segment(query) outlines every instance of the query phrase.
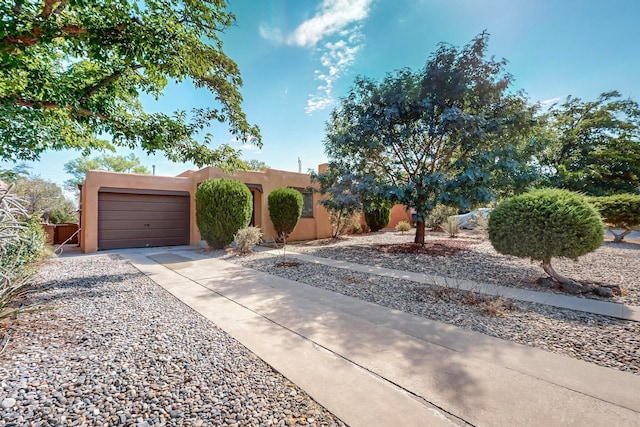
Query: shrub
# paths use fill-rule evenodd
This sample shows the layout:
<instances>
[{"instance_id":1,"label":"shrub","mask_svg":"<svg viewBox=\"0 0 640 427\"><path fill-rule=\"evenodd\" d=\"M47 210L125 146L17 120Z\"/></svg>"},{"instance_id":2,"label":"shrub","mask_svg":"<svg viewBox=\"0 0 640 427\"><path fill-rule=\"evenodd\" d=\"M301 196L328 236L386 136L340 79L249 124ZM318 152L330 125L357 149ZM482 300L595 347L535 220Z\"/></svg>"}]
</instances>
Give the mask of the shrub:
<instances>
[{"instance_id":1,"label":"shrub","mask_svg":"<svg viewBox=\"0 0 640 427\"><path fill-rule=\"evenodd\" d=\"M10 308L12 301L26 291L30 283L29 279L34 272L32 265L43 257L46 237L37 217L28 217L19 199L11 193L9 189L0 189L0 319L10 317L17 311Z\"/></svg>"},{"instance_id":2,"label":"shrub","mask_svg":"<svg viewBox=\"0 0 640 427\"><path fill-rule=\"evenodd\" d=\"M369 206L365 209L364 214L366 222L372 231L375 232L387 226L390 220L391 210L390 204L383 202L384 203L379 203Z\"/></svg>"},{"instance_id":3,"label":"shrub","mask_svg":"<svg viewBox=\"0 0 640 427\"><path fill-rule=\"evenodd\" d=\"M300 192L294 189L283 187L271 192L268 197L268 201L269 215L275 229L277 238L284 240L295 228L301 216L303 207L303 198Z\"/></svg>"},{"instance_id":4,"label":"shrub","mask_svg":"<svg viewBox=\"0 0 640 427\"><path fill-rule=\"evenodd\" d=\"M601 215L609 230L614 236L614 242L619 243L631 232L630 227L640 225L640 195L623 194L601 197L591 197L587 200L594 205ZM615 233L613 228L623 228L626 230L621 233Z\"/></svg>"},{"instance_id":5,"label":"shrub","mask_svg":"<svg viewBox=\"0 0 640 427\"><path fill-rule=\"evenodd\" d=\"M434 229L440 226L447 221L450 216L458 214L457 208L440 204L437 204L431 211L425 220L425 227L430 229Z\"/></svg>"},{"instance_id":6,"label":"shrub","mask_svg":"<svg viewBox=\"0 0 640 427\"><path fill-rule=\"evenodd\" d=\"M447 234L448 232L449 237L455 237L459 234L460 230L460 222L456 219L449 217L446 221L441 224L440 226Z\"/></svg>"},{"instance_id":7,"label":"shrub","mask_svg":"<svg viewBox=\"0 0 640 427\"><path fill-rule=\"evenodd\" d=\"M396 224L395 229L396 231L400 231L402 233L406 232L411 230L411 225L409 222L405 221L400 221Z\"/></svg>"},{"instance_id":8,"label":"shrub","mask_svg":"<svg viewBox=\"0 0 640 427\"><path fill-rule=\"evenodd\" d=\"M542 267L548 275L562 284L570 281L556 273L551 266L551 257L563 257L573 259L597 249L602 243L604 230L601 218L596 209L579 194L564 190L552 189L543 189L529 192L506 200L494 209L489 218L489 237L494 248L500 253L535 260L542 261Z\"/></svg>"},{"instance_id":9,"label":"shrub","mask_svg":"<svg viewBox=\"0 0 640 427\"><path fill-rule=\"evenodd\" d=\"M237 231L249 224L252 211L252 198L250 190L241 181L221 178L207 180L201 183L196 192L196 222L202 236L211 248L222 248L232 242Z\"/></svg>"},{"instance_id":10,"label":"shrub","mask_svg":"<svg viewBox=\"0 0 640 427\"><path fill-rule=\"evenodd\" d=\"M235 235L234 240L237 246L241 253L246 253L259 244L262 236L262 232L260 228L251 226L240 229Z\"/></svg>"}]
</instances>

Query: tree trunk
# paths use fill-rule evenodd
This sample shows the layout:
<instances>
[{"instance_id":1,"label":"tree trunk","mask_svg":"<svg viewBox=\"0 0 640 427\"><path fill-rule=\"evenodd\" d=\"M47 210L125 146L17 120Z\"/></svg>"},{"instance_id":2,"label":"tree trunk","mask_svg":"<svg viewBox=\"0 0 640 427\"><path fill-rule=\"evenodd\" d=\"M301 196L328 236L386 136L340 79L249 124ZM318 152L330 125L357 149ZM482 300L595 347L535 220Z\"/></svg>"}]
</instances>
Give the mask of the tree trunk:
<instances>
[{"instance_id":1,"label":"tree trunk","mask_svg":"<svg viewBox=\"0 0 640 427\"><path fill-rule=\"evenodd\" d=\"M625 226L625 231L621 233L617 234L615 232L613 228L611 227L607 227L607 229L614 237L613 243L622 243L623 240L625 236L629 235L632 231L629 227Z\"/></svg>"},{"instance_id":2,"label":"tree trunk","mask_svg":"<svg viewBox=\"0 0 640 427\"><path fill-rule=\"evenodd\" d=\"M554 280L562 284L572 283L571 280L559 274L555 271L551 265L551 259L552 258L548 257L543 260L542 265L543 270Z\"/></svg>"},{"instance_id":3,"label":"tree trunk","mask_svg":"<svg viewBox=\"0 0 640 427\"><path fill-rule=\"evenodd\" d=\"M419 243L423 246L424 246L425 240L425 225L424 221L419 221L417 222L416 223L416 232L414 241L415 243Z\"/></svg>"}]
</instances>

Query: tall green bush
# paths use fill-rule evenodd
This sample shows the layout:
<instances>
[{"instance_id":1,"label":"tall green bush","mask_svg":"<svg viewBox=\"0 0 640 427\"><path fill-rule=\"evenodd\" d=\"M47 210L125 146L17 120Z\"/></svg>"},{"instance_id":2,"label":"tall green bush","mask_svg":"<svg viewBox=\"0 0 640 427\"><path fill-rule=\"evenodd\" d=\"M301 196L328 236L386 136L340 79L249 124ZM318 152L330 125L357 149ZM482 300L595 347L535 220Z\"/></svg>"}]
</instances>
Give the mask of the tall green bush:
<instances>
[{"instance_id":1,"label":"tall green bush","mask_svg":"<svg viewBox=\"0 0 640 427\"><path fill-rule=\"evenodd\" d=\"M373 232L379 231L381 229L387 226L390 220L391 210L391 204L386 202L378 203L369 206L364 210L364 214L367 224Z\"/></svg>"},{"instance_id":2,"label":"tall green bush","mask_svg":"<svg viewBox=\"0 0 640 427\"><path fill-rule=\"evenodd\" d=\"M557 273L551 267L551 258L558 257L573 259L597 249L602 243L604 230L602 221L596 209L579 194L564 190L550 189L541 189L532 191L506 200L494 209L489 218L489 237L494 248L500 253L535 260L542 261L542 267L553 279L561 283L566 283L570 281Z\"/></svg>"},{"instance_id":3,"label":"tall green bush","mask_svg":"<svg viewBox=\"0 0 640 427\"><path fill-rule=\"evenodd\" d=\"M222 178L207 180L201 183L196 192L196 222L202 236L211 248L217 249L228 245L234 240L234 236L239 230L249 224L253 207L251 192L244 183L236 180Z\"/></svg>"},{"instance_id":4,"label":"tall green bush","mask_svg":"<svg viewBox=\"0 0 640 427\"><path fill-rule=\"evenodd\" d=\"M268 197L268 203L269 215L274 227L277 239L285 239L295 228L301 216L303 207L303 198L300 192L292 188L282 187L271 192Z\"/></svg>"},{"instance_id":5,"label":"tall green bush","mask_svg":"<svg viewBox=\"0 0 640 427\"><path fill-rule=\"evenodd\" d=\"M609 230L614 236L614 242L618 243L622 242L625 236L631 233L631 228L640 224L640 195L626 194L620 194L603 197L591 197L587 200L594 205L601 215ZM613 228L623 228L626 230L621 233L616 233Z\"/></svg>"}]
</instances>

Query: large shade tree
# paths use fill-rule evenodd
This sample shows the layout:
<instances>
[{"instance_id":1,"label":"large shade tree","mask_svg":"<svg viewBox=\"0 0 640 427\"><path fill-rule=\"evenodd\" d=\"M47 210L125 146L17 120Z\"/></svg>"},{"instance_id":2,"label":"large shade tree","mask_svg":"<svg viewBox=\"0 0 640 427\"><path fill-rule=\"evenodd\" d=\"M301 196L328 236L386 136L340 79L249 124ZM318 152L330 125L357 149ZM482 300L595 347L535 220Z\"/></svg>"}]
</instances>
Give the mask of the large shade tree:
<instances>
[{"instance_id":1,"label":"large shade tree","mask_svg":"<svg viewBox=\"0 0 640 427\"><path fill-rule=\"evenodd\" d=\"M595 196L601 196L620 193L633 193L640 194L640 104L630 99L622 99L619 91L604 92L594 101L586 101L570 96L563 103L552 106L544 116L546 126L541 134L546 143L540 158L550 185Z\"/></svg>"},{"instance_id":2,"label":"large shade tree","mask_svg":"<svg viewBox=\"0 0 640 427\"><path fill-rule=\"evenodd\" d=\"M65 182L65 186L70 190L77 191L79 185L84 183L86 176L86 172L90 170L102 170L114 172L121 172L143 174L149 174L150 172L147 167L141 164L139 159L133 152L128 155L117 155L105 154L93 157L85 156L73 159L64 164L64 171L73 177Z\"/></svg>"},{"instance_id":3,"label":"large shade tree","mask_svg":"<svg viewBox=\"0 0 640 427\"><path fill-rule=\"evenodd\" d=\"M533 144L522 143L532 128L534 109L521 93L509 91L511 76L504 72L505 61L486 57L488 37L484 32L462 49L442 44L429 59L424 69L416 71L405 69L389 74L380 82L364 77L358 77L352 89L333 112L327 126L325 149L330 159L342 169L359 175L362 182L373 181L374 187L367 190L380 192L380 197L401 203L417 213L416 243L424 243L424 220L437 202L469 209L475 204L488 202L492 197L493 184L509 185L513 177L526 178Z\"/></svg>"},{"instance_id":4,"label":"large shade tree","mask_svg":"<svg viewBox=\"0 0 640 427\"><path fill-rule=\"evenodd\" d=\"M203 133L211 123L224 122L238 140L261 144L258 127L249 124L241 108L241 77L236 63L224 54L219 33L234 23L234 16L227 11L224 0L98 0L94 1L66 0L18 0L0 1L0 160L36 160L43 151L71 148L87 151L118 146L130 148L141 147L148 153L162 152L172 161L191 161L198 165L239 163L237 151L227 145L210 148L211 135ZM145 112L140 101L141 94L159 98L169 81L188 82L212 94L210 107L171 113Z\"/></svg>"}]
</instances>

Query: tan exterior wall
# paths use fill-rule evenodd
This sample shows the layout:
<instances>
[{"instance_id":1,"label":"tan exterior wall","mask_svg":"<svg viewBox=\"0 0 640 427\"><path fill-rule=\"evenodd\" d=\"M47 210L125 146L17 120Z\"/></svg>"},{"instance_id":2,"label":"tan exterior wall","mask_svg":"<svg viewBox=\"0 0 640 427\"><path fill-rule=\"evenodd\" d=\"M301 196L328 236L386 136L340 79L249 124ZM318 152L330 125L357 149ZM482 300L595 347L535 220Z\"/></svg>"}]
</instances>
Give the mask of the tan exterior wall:
<instances>
[{"instance_id":1,"label":"tan exterior wall","mask_svg":"<svg viewBox=\"0 0 640 427\"><path fill-rule=\"evenodd\" d=\"M175 177L169 177L94 171L87 172L85 183L81 189L81 220L80 245L83 252L95 252L98 248L98 193L102 187L145 190L184 191L190 194L190 245L196 245L201 239L196 223L195 214L195 192L199 183L207 179L224 177L237 179L247 184L259 184L263 191L251 190L255 197L255 208L254 215L255 225L261 228L265 239L273 239L275 232L268 213L268 194L277 188L283 187L306 188L310 185L310 175L270 169L262 171L240 171L228 174L216 167L208 167L197 171L186 171ZM319 195L313 194L313 218L301 218L289 240L307 240L330 237L331 231L327 211L318 205Z\"/></svg>"}]
</instances>

